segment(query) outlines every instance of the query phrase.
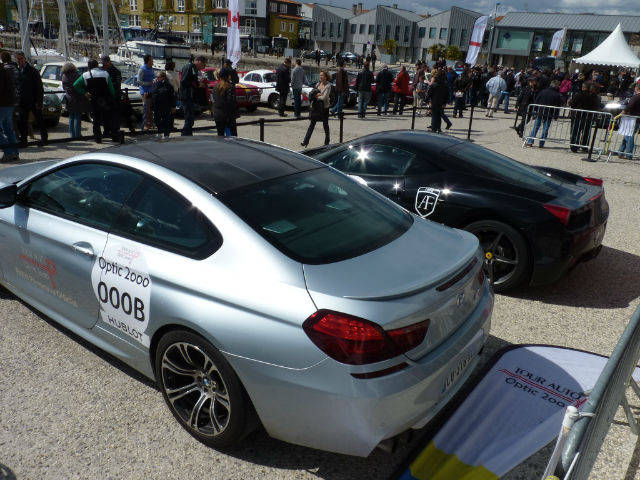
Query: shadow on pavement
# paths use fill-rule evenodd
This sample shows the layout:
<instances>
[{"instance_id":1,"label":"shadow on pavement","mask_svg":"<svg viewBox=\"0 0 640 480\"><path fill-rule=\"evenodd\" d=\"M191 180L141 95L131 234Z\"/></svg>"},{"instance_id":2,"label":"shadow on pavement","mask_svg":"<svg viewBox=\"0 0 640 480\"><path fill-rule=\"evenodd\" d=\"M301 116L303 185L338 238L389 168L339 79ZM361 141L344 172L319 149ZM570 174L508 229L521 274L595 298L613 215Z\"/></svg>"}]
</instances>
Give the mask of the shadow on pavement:
<instances>
[{"instance_id":1,"label":"shadow on pavement","mask_svg":"<svg viewBox=\"0 0 640 480\"><path fill-rule=\"evenodd\" d=\"M538 287L522 287L508 294L512 297L543 302L551 304L589 308L626 308L640 295L640 256L609 247L605 245L597 258L591 261L579 264L570 272L554 284Z\"/></svg>"}]
</instances>

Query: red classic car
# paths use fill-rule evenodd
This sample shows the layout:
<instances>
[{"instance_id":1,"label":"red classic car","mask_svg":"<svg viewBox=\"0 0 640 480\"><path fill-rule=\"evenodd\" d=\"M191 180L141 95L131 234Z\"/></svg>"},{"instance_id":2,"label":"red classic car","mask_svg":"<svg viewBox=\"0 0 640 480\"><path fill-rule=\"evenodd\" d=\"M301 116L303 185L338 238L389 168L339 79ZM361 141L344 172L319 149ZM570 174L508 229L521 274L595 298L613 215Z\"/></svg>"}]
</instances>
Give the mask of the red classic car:
<instances>
[{"instance_id":1,"label":"red classic car","mask_svg":"<svg viewBox=\"0 0 640 480\"><path fill-rule=\"evenodd\" d=\"M239 107L245 107L249 112L257 110L260 100L261 92L259 88L242 83L238 83L235 87L236 91L236 97ZM204 74L208 82L208 87L210 90L218 84L218 81L215 74L217 69L213 67L207 67L202 70L202 74Z\"/></svg>"}]
</instances>

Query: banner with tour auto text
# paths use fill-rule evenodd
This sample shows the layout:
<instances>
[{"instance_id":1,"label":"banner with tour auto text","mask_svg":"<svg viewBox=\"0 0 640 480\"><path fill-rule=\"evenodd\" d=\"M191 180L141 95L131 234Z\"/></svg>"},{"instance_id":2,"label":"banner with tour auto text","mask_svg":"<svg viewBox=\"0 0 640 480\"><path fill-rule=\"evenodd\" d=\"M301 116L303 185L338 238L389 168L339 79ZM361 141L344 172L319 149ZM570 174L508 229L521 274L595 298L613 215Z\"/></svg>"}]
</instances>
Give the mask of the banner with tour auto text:
<instances>
[{"instance_id":1,"label":"banner with tour auto text","mask_svg":"<svg viewBox=\"0 0 640 480\"><path fill-rule=\"evenodd\" d=\"M509 347L497 358L486 374L432 438L423 442L424 448L412 454L408 468L394 474L394 480L496 480L553 440L559 433L566 407L572 405L580 410L608 359L595 354L558 347L542 346Z\"/></svg>"}]
</instances>

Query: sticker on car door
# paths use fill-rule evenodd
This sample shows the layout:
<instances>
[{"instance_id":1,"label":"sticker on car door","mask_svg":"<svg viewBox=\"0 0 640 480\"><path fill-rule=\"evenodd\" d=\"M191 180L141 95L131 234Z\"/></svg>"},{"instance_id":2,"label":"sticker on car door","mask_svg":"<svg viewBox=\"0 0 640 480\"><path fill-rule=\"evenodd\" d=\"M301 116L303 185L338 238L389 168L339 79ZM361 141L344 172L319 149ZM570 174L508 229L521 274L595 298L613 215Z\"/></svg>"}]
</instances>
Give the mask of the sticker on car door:
<instances>
[{"instance_id":1,"label":"sticker on car door","mask_svg":"<svg viewBox=\"0 0 640 480\"><path fill-rule=\"evenodd\" d=\"M135 249L119 244L113 244L107 246L102 256L98 257L92 271L91 277L94 291L100 303L100 314L103 321L147 347L150 345L149 335L145 334L149 319L150 294L152 285L146 262L142 253Z\"/></svg>"},{"instance_id":2,"label":"sticker on car door","mask_svg":"<svg viewBox=\"0 0 640 480\"><path fill-rule=\"evenodd\" d=\"M417 192L415 200L415 211L423 218L430 216L435 210L439 196L441 191L439 189L428 187L420 187Z\"/></svg>"}]
</instances>

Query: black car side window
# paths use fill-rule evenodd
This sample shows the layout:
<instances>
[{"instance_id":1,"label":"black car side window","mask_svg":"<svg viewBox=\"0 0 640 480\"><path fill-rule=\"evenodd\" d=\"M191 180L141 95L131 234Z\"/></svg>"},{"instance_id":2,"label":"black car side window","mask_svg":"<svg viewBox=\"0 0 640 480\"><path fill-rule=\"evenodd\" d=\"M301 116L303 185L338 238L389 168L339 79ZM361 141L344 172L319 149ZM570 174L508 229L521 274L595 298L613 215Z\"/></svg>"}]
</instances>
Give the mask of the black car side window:
<instances>
[{"instance_id":1,"label":"black car side window","mask_svg":"<svg viewBox=\"0 0 640 480\"><path fill-rule=\"evenodd\" d=\"M31 208L40 210L103 230L108 230L118 215L123 204L140 181L143 175L116 166L98 163L80 163L61 168L38 178L19 192L19 202Z\"/></svg>"},{"instance_id":2,"label":"black car side window","mask_svg":"<svg viewBox=\"0 0 640 480\"><path fill-rule=\"evenodd\" d=\"M136 241L196 259L202 259L212 254L222 243L222 237L212 224L187 200L176 192L150 179L145 179L127 202L113 229L114 233L119 234Z\"/></svg>"}]
</instances>

